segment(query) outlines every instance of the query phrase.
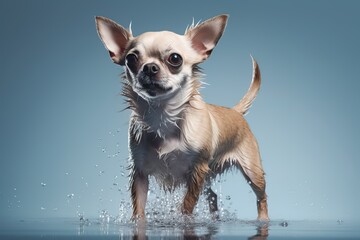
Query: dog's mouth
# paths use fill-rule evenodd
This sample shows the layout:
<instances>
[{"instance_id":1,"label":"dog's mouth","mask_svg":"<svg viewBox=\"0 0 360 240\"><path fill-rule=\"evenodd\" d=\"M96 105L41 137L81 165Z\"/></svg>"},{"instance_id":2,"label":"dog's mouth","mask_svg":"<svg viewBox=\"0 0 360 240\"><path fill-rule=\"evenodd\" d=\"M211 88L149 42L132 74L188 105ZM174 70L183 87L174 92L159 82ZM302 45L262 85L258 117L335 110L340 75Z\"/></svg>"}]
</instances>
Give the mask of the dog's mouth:
<instances>
[{"instance_id":1,"label":"dog's mouth","mask_svg":"<svg viewBox=\"0 0 360 240\"><path fill-rule=\"evenodd\" d=\"M154 82L147 84L142 84L142 90L148 93L150 96L155 97L155 96L163 94L167 92L171 91L172 87L166 87L161 84Z\"/></svg>"},{"instance_id":2,"label":"dog's mouth","mask_svg":"<svg viewBox=\"0 0 360 240\"><path fill-rule=\"evenodd\" d=\"M139 85L138 90L143 91L141 92L146 92L150 97L154 97L165 94L168 92L172 91L172 87L166 87L161 81L147 78L147 77L144 78L140 78L139 81Z\"/></svg>"}]
</instances>

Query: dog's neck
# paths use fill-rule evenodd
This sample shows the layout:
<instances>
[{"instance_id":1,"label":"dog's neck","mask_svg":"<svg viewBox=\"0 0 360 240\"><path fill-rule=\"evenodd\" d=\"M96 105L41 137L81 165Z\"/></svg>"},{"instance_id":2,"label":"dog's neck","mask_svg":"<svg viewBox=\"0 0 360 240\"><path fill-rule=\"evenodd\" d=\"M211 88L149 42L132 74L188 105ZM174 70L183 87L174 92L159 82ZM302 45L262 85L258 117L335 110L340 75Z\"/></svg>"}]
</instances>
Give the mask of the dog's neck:
<instances>
[{"instance_id":1,"label":"dog's neck","mask_svg":"<svg viewBox=\"0 0 360 240\"><path fill-rule=\"evenodd\" d=\"M132 110L132 116L135 125L134 134L136 134L139 140L144 131L154 133L163 140L180 136L182 123L185 119L186 111L192 108L192 103L195 101L202 101L198 91L201 85L200 80L200 74L194 74L190 79L186 79L180 91L174 93L170 98L162 99L145 100L133 90L130 83L125 78L125 82L123 90L123 94L126 98L128 104L128 108Z\"/></svg>"}]
</instances>

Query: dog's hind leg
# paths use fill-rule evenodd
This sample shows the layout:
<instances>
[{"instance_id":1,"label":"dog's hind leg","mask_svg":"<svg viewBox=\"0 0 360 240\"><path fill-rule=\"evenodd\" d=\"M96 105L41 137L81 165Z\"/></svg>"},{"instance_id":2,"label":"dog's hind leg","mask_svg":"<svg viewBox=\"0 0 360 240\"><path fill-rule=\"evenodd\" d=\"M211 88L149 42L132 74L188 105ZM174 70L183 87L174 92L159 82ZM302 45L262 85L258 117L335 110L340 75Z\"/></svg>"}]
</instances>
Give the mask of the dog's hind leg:
<instances>
[{"instance_id":1,"label":"dog's hind leg","mask_svg":"<svg viewBox=\"0 0 360 240\"><path fill-rule=\"evenodd\" d=\"M268 215L267 202L267 196L265 190L266 185L264 177L264 176L265 175L260 173L261 176L257 176L256 178L252 178L249 176L243 171L246 180L251 187L255 194L257 199L257 207L258 215L257 219L261 221L268 221L269 219Z\"/></svg>"},{"instance_id":2,"label":"dog's hind leg","mask_svg":"<svg viewBox=\"0 0 360 240\"><path fill-rule=\"evenodd\" d=\"M217 194L210 188L212 187L206 187L204 193L205 191L206 197L207 195L207 200L209 204L210 213L213 213L218 211L217 196Z\"/></svg>"},{"instance_id":3,"label":"dog's hind leg","mask_svg":"<svg viewBox=\"0 0 360 240\"><path fill-rule=\"evenodd\" d=\"M243 158L239 160L229 160L225 161L222 167L222 171L235 167L241 171L247 182L255 193L257 200L257 209L258 215L257 219L261 221L269 221L267 206L267 196L265 190L266 184L264 175L265 175L263 171L261 165L257 165L253 162L257 162L259 160L256 158L254 158L250 165L245 164L246 162Z\"/></svg>"},{"instance_id":4,"label":"dog's hind leg","mask_svg":"<svg viewBox=\"0 0 360 240\"><path fill-rule=\"evenodd\" d=\"M269 221L267 206L267 196L265 191L266 185L265 178L265 174L261 162L260 154L253 149L250 151L246 151L250 148L244 148L241 152L241 156L238 160L238 167L243 174L247 182L255 193L257 200L257 207L258 215L257 219L261 221ZM257 148L257 144L253 146Z\"/></svg>"},{"instance_id":5,"label":"dog's hind leg","mask_svg":"<svg viewBox=\"0 0 360 240\"><path fill-rule=\"evenodd\" d=\"M204 188L204 193L206 196L209 206L209 210L212 215L214 219L218 219L219 218L218 211L217 194L213 191L211 187L211 183L209 178L207 178L206 181L205 190Z\"/></svg>"},{"instance_id":6,"label":"dog's hind leg","mask_svg":"<svg viewBox=\"0 0 360 240\"><path fill-rule=\"evenodd\" d=\"M267 203L267 196L265 191L266 185L264 173L259 152L257 143L254 137L250 133L247 139L246 137L237 152L238 157L237 160L239 169L240 169L249 185L250 185L255 194L257 198L257 207L258 215L257 219L261 221L269 221Z\"/></svg>"},{"instance_id":7,"label":"dog's hind leg","mask_svg":"<svg viewBox=\"0 0 360 240\"><path fill-rule=\"evenodd\" d=\"M221 173L231 168L235 167L239 169L243 174L246 180L251 187L255 194L257 199L257 207L258 215L257 219L263 221L269 221L267 206L267 196L265 190L266 184L262 165L258 147L257 143L253 135L248 130L243 136L242 140L237 147L232 151L224 155L217 166L216 172Z\"/></svg>"}]
</instances>

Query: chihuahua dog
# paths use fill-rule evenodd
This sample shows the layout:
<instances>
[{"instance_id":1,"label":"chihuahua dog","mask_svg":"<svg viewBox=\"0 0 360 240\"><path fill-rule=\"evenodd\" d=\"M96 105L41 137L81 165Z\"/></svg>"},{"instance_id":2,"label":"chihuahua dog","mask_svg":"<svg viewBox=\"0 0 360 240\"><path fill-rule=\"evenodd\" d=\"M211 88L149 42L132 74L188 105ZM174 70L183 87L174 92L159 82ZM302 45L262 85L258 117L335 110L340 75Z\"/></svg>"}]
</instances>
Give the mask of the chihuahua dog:
<instances>
[{"instance_id":1,"label":"chihuahua dog","mask_svg":"<svg viewBox=\"0 0 360 240\"><path fill-rule=\"evenodd\" d=\"M201 193L206 193L211 213L217 214L217 197L211 188L211 180L232 168L239 169L256 194L257 202L258 220L268 220L267 203L264 174L257 142L243 116L248 111L258 92L261 80L259 67L253 58L253 78L249 90L238 104L233 109L205 103L199 92L202 74L198 65L209 57L223 33L227 23L228 15L220 15L199 24L193 24L187 28L183 36L169 31L147 32L135 37L132 33L131 28L127 29L105 17L96 17L96 24L99 36L108 51L114 63L124 66L124 81L123 92L131 112L129 130L130 170L130 186L133 210L133 219L144 219L150 175L168 191L182 185L187 188L181 207L181 213L191 215Z\"/></svg>"}]
</instances>

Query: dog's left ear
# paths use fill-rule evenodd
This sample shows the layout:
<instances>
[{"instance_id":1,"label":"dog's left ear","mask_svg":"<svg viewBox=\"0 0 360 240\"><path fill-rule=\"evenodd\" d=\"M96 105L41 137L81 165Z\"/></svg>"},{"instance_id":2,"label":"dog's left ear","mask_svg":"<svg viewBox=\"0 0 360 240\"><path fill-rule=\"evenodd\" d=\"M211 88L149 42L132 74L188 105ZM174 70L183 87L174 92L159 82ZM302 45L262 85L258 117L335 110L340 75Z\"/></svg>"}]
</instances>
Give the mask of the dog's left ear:
<instances>
[{"instance_id":1,"label":"dog's left ear","mask_svg":"<svg viewBox=\"0 0 360 240\"><path fill-rule=\"evenodd\" d=\"M201 57L203 61L207 59L216 45L223 33L225 29L228 17L228 15L219 15L204 22L196 26L192 26L186 31L185 35L191 40L192 46L198 53Z\"/></svg>"},{"instance_id":2,"label":"dog's left ear","mask_svg":"<svg viewBox=\"0 0 360 240\"><path fill-rule=\"evenodd\" d=\"M125 51L129 42L133 37L131 31L126 29L120 25L113 21L107 18L98 16L96 18L96 25L99 36L107 49L113 62L118 64L123 65L123 59Z\"/></svg>"}]
</instances>

